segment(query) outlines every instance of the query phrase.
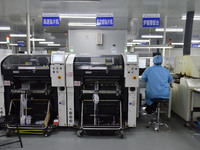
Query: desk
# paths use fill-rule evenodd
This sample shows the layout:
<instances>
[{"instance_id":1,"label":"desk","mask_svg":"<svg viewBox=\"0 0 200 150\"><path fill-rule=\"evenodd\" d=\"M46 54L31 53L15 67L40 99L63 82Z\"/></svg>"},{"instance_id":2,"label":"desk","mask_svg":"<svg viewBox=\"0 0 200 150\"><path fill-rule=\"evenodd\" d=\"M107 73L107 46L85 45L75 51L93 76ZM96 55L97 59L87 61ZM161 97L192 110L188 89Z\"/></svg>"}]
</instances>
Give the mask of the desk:
<instances>
[{"instance_id":1,"label":"desk","mask_svg":"<svg viewBox=\"0 0 200 150\"><path fill-rule=\"evenodd\" d=\"M190 110L191 116L190 122L192 125L193 121L193 113L196 112L200 112L200 105L199 107L195 107L194 104L195 98L195 94L196 94L200 95L200 88L196 88L192 89L192 97Z\"/></svg>"}]
</instances>

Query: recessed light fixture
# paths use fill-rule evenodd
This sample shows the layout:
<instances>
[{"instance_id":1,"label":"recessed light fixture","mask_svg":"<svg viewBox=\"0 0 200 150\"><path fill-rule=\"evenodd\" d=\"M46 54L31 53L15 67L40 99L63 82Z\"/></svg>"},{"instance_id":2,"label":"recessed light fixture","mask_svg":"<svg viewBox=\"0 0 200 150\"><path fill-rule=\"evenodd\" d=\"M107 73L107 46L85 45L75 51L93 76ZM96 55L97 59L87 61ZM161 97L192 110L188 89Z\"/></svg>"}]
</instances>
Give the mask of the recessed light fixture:
<instances>
[{"instance_id":1,"label":"recessed light fixture","mask_svg":"<svg viewBox=\"0 0 200 150\"><path fill-rule=\"evenodd\" d=\"M141 38L163 38L163 35L142 35Z\"/></svg>"},{"instance_id":2,"label":"recessed light fixture","mask_svg":"<svg viewBox=\"0 0 200 150\"><path fill-rule=\"evenodd\" d=\"M166 28L166 32L183 32L183 28ZM155 31L158 32L164 32L164 28L156 28Z\"/></svg>"},{"instance_id":3,"label":"recessed light fixture","mask_svg":"<svg viewBox=\"0 0 200 150\"><path fill-rule=\"evenodd\" d=\"M27 37L27 34L10 34L10 37Z\"/></svg>"},{"instance_id":4,"label":"recessed light fixture","mask_svg":"<svg viewBox=\"0 0 200 150\"><path fill-rule=\"evenodd\" d=\"M12 28L8 27L0 27L0 30L10 30Z\"/></svg>"},{"instance_id":5,"label":"recessed light fixture","mask_svg":"<svg viewBox=\"0 0 200 150\"><path fill-rule=\"evenodd\" d=\"M200 43L200 40L192 40L191 43Z\"/></svg>"},{"instance_id":6,"label":"recessed light fixture","mask_svg":"<svg viewBox=\"0 0 200 150\"><path fill-rule=\"evenodd\" d=\"M141 39L136 39L138 40L133 40L133 42L137 42L142 43L148 42L149 44L150 40L151 39L147 40Z\"/></svg>"},{"instance_id":7,"label":"recessed light fixture","mask_svg":"<svg viewBox=\"0 0 200 150\"><path fill-rule=\"evenodd\" d=\"M60 46L60 44L48 44L48 46Z\"/></svg>"},{"instance_id":8,"label":"recessed light fixture","mask_svg":"<svg viewBox=\"0 0 200 150\"><path fill-rule=\"evenodd\" d=\"M78 27L79 25L79 27L88 26L96 26L96 23L68 23L68 26L74 26Z\"/></svg>"},{"instance_id":9,"label":"recessed light fixture","mask_svg":"<svg viewBox=\"0 0 200 150\"><path fill-rule=\"evenodd\" d=\"M11 43L10 46L18 46L18 44Z\"/></svg>"},{"instance_id":10,"label":"recessed light fixture","mask_svg":"<svg viewBox=\"0 0 200 150\"><path fill-rule=\"evenodd\" d=\"M200 20L200 16L196 16L198 15L194 16L194 19L192 20ZM183 15L181 19L184 20L186 20L186 15Z\"/></svg>"},{"instance_id":11,"label":"recessed light fixture","mask_svg":"<svg viewBox=\"0 0 200 150\"><path fill-rule=\"evenodd\" d=\"M39 44L54 44L54 42L39 42Z\"/></svg>"},{"instance_id":12,"label":"recessed light fixture","mask_svg":"<svg viewBox=\"0 0 200 150\"><path fill-rule=\"evenodd\" d=\"M0 44L7 44L7 42L5 41L0 41Z\"/></svg>"},{"instance_id":13,"label":"recessed light fixture","mask_svg":"<svg viewBox=\"0 0 200 150\"><path fill-rule=\"evenodd\" d=\"M97 15L95 14L59 14L59 17L62 18L96 18Z\"/></svg>"},{"instance_id":14,"label":"recessed light fixture","mask_svg":"<svg viewBox=\"0 0 200 150\"><path fill-rule=\"evenodd\" d=\"M176 42L172 43L172 45L184 45L184 43L174 43Z\"/></svg>"},{"instance_id":15,"label":"recessed light fixture","mask_svg":"<svg viewBox=\"0 0 200 150\"><path fill-rule=\"evenodd\" d=\"M128 42L127 45L140 45L142 43L136 42Z\"/></svg>"},{"instance_id":16,"label":"recessed light fixture","mask_svg":"<svg viewBox=\"0 0 200 150\"><path fill-rule=\"evenodd\" d=\"M33 41L47 41L44 39L38 39L37 39L34 38L29 40Z\"/></svg>"}]
</instances>

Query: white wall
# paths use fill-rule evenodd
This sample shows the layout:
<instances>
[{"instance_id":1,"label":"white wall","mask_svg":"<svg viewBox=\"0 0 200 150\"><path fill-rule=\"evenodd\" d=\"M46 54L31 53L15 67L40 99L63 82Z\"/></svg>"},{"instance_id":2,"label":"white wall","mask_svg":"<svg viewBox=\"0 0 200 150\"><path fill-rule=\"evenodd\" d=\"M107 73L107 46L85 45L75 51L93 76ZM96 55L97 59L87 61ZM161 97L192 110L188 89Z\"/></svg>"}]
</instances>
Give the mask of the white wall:
<instances>
[{"instance_id":1,"label":"white wall","mask_svg":"<svg viewBox=\"0 0 200 150\"><path fill-rule=\"evenodd\" d=\"M103 44L100 46L99 47L96 43L96 34L99 30L69 30L68 35L69 33L69 48L73 48L75 54L84 54L82 53L91 54L111 54L111 49L113 44L115 44L117 48L117 53L123 53L124 49L125 45L126 47L126 43L127 31L125 30L100 30L100 32L102 32L103 36Z\"/></svg>"}]
</instances>

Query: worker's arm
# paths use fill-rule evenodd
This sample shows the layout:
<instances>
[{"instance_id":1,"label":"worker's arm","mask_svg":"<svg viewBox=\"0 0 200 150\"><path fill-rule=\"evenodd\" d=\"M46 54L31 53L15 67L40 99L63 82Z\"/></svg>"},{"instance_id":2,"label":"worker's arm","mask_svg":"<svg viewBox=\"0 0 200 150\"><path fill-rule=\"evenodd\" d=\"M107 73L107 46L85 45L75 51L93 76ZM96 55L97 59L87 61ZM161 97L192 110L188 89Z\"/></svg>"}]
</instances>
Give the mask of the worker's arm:
<instances>
[{"instance_id":1,"label":"worker's arm","mask_svg":"<svg viewBox=\"0 0 200 150\"><path fill-rule=\"evenodd\" d=\"M141 80L145 82L149 81L148 80L148 76L147 78L148 70L150 69L146 68L147 69L143 72Z\"/></svg>"},{"instance_id":2,"label":"worker's arm","mask_svg":"<svg viewBox=\"0 0 200 150\"><path fill-rule=\"evenodd\" d=\"M169 72L168 79L168 83L171 83L173 78L172 77Z\"/></svg>"}]
</instances>

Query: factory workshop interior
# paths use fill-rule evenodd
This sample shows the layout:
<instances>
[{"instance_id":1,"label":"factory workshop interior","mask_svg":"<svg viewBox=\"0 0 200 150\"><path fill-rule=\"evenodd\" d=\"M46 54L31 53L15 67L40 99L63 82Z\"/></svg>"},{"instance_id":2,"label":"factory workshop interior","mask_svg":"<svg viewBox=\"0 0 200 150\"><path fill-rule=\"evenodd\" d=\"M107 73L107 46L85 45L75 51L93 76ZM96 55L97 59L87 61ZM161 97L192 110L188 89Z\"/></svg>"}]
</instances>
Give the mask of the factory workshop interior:
<instances>
[{"instance_id":1,"label":"factory workshop interior","mask_svg":"<svg viewBox=\"0 0 200 150\"><path fill-rule=\"evenodd\" d=\"M196 150L200 148L200 13L200 0L0 0L0 150L54 150L160 150Z\"/></svg>"}]
</instances>

